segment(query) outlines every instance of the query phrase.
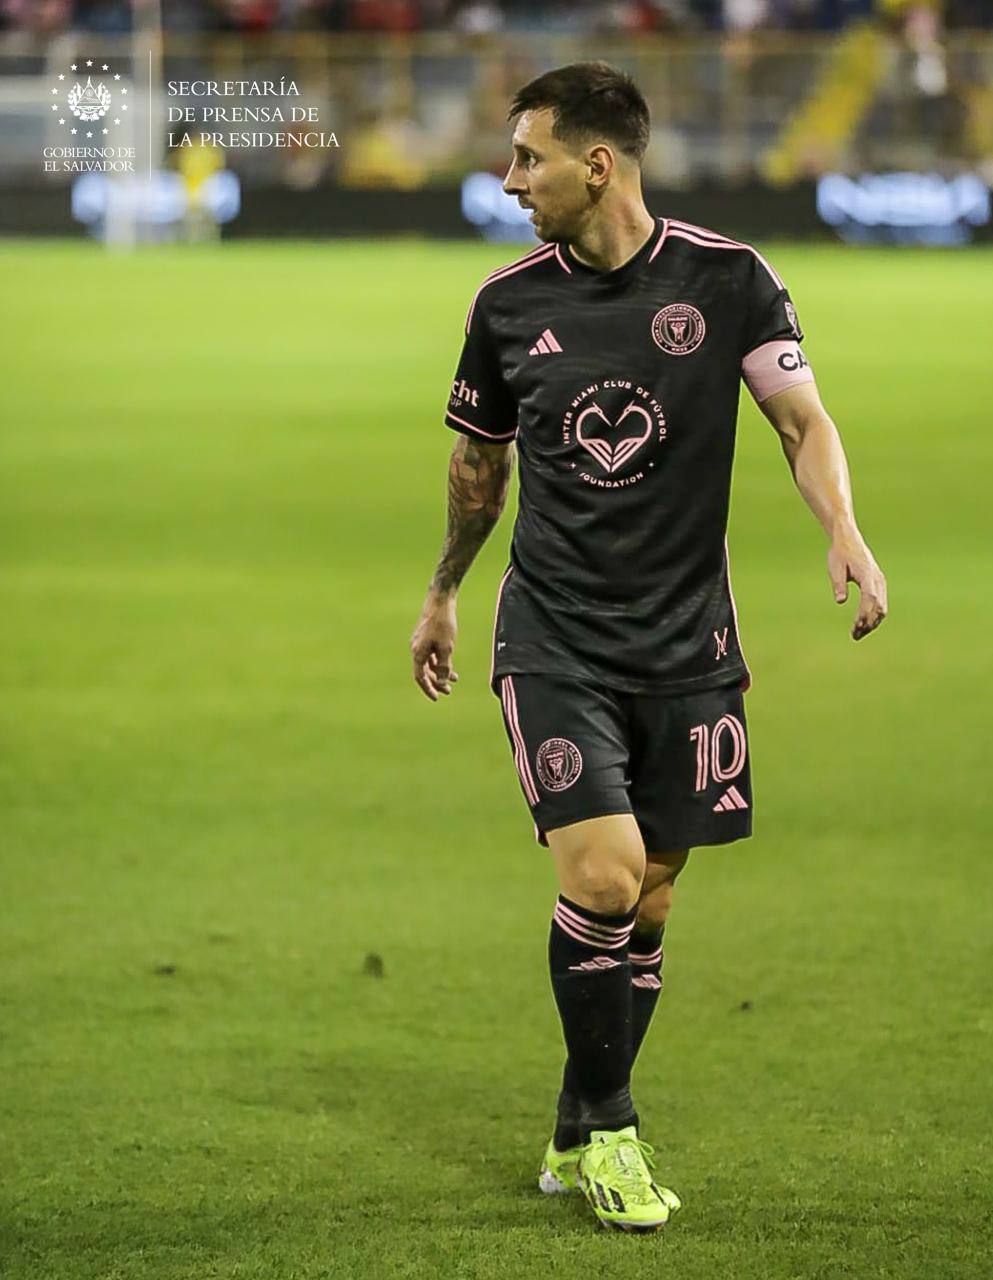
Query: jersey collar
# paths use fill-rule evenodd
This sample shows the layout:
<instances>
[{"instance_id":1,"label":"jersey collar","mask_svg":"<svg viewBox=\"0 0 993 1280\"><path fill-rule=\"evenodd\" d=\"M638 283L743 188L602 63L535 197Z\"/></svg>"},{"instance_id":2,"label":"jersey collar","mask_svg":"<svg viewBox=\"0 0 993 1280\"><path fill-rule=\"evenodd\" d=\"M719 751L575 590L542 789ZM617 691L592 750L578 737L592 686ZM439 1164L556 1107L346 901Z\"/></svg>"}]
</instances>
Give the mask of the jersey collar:
<instances>
[{"instance_id":1,"label":"jersey collar","mask_svg":"<svg viewBox=\"0 0 993 1280\"><path fill-rule=\"evenodd\" d=\"M599 271L579 261L572 253L567 243L556 244L556 257L566 273L577 277L590 279L608 284L612 284L626 279L637 272L645 263L653 259L661 248L665 238L669 220L656 217L654 230L634 255L621 265L609 271Z\"/></svg>"}]
</instances>

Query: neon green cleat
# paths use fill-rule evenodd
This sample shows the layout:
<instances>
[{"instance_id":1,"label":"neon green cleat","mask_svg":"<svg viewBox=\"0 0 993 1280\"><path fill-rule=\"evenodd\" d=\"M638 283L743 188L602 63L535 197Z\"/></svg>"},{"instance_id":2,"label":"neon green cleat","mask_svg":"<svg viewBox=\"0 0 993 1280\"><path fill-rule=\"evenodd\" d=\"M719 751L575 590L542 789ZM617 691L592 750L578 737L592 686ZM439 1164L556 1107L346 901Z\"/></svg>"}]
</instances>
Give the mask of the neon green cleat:
<instances>
[{"instance_id":1,"label":"neon green cleat","mask_svg":"<svg viewBox=\"0 0 993 1280\"><path fill-rule=\"evenodd\" d=\"M582 1147L578 1170L578 1184L603 1227L632 1231L653 1231L662 1227L682 1206L674 1192L655 1183L651 1171L655 1164L653 1147L638 1138L636 1128L632 1125L618 1131L599 1130L591 1132L589 1145Z\"/></svg>"},{"instance_id":2,"label":"neon green cleat","mask_svg":"<svg viewBox=\"0 0 993 1280\"><path fill-rule=\"evenodd\" d=\"M550 1139L542 1164L538 1179L539 1189L546 1194L558 1194L578 1189L577 1173L580 1155L584 1148L580 1144L561 1152L557 1151Z\"/></svg>"}]
</instances>

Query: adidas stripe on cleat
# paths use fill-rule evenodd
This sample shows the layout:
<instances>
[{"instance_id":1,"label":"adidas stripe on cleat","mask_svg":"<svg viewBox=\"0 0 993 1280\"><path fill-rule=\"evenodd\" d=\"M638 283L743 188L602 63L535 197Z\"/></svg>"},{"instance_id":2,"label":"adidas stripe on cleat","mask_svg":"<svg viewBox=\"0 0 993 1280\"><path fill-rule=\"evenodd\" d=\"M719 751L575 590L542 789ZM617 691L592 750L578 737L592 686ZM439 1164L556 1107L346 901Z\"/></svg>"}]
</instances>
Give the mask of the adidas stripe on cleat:
<instances>
[{"instance_id":1,"label":"adidas stripe on cleat","mask_svg":"<svg viewBox=\"0 0 993 1280\"><path fill-rule=\"evenodd\" d=\"M542 1164L538 1179L539 1189L545 1194L560 1194L578 1189L577 1170L582 1146L576 1146L559 1153L550 1139Z\"/></svg>"},{"instance_id":2,"label":"adidas stripe on cleat","mask_svg":"<svg viewBox=\"0 0 993 1280\"><path fill-rule=\"evenodd\" d=\"M632 1125L618 1131L596 1130L591 1133L589 1144L581 1149L578 1171L579 1185L599 1222L606 1228L635 1232L657 1231L681 1208L681 1202L674 1192L655 1183L650 1168L655 1166L653 1147L638 1138L636 1128Z\"/></svg>"}]
</instances>

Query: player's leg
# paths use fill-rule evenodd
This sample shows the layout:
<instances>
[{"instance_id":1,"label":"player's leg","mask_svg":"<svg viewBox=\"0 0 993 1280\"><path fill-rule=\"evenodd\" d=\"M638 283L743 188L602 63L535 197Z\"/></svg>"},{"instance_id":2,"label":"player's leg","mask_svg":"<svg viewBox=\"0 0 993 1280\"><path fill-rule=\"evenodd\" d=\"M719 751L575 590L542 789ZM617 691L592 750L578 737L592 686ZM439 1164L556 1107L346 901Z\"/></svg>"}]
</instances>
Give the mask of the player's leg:
<instances>
[{"instance_id":1,"label":"player's leg","mask_svg":"<svg viewBox=\"0 0 993 1280\"><path fill-rule=\"evenodd\" d=\"M645 852L637 823L630 814L607 816L548 831L548 840L560 885L549 941L549 959L552 981L568 1052L568 1062L579 1106L580 1148L576 1165L577 1181L601 1224L629 1230L652 1230L662 1226L681 1205L673 1192L654 1183L652 1149L640 1140L630 1091L633 986L626 947L638 915L638 903L646 869Z\"/></svg>"},{"instance_id":2,"label":"player's leg","mask_svg":"<svg viewBox=\"0 0 993 1280\"><path fill-rule=\"evenodd\" d=\"M630 1091L632 990L627 950L645 870L644 846L627 795L629 718L619 698L599 685L534 675L505 676L499 686L504 715L522 788L530 806L539 838L551 848L560 886L549 937L549 961L553 987L577 1081L579 1143L561 1153L550 1143L538 1180L542 1190L563 1190L579 1183L600 1222L630 1230L658 1228L679 1206L678 1198L651 1178L651 1149L638 1138Z\"/></svg>"},{"instance_id":3,"label":"player's leg","mask_svg":"<svg viewBox=\"0 0 993 1280\"><path fill-rule=\"evenodd\" d=\"M592 1129L620 1129L637 1122L630 1094L632 988L627 944L636 919L638 898L645 871L645 853L635 818L627 814L597 818L547 832L560 887L549 939L549 969L568 1054L569 1081L555 1144L559 1149L585 1140Z\"/></svg>"},{"instance_id":4,"label":"player's leg","mask_svg":"<svg viewBox=\"0 0 993 1280\"><path fill-rule=\"evenodd\" d=\"M600 1005L615 1022L606 1043L623 1042L629 1058L630 996L626 948L644 868L644 852L627 795L628 753L626 712L615 695L597 684L536 674L503 676L498 688L518 776L541 843L555 845L562 892L556 903L548 951L556 999L562 1009L566 1042L588 1044L595 1020L585 1029L579 1018L601 1017ZM581 1140L579 1089L560 1096L558 1123L538 1180L544 1191L556 1191L576 1186L576 1168ZM626 1079L626 1066L615 1084L611 1053L594 1042L592 1060L584 1063L584 1079L590 1082L591 1106L600 1104L606 1094L614 1093L613 1109L630 1111L629 1096L615 1096Z\"/></svg>"},{"instance_id":5,"label":"player's leg","mask_svg":"<svg viewBox=\"0 0 993 1280\"><path fill-rule=\"evenodd\" d=\"M637 916L629 942L629 958L632 987L632 1045L631 1060L633 1065L653 1015L662 989L663 937L665 925L672 903L674 882L688 860L689 850L646 854L646 866L639 892ZM565 1151L580 1142L578 1087L572 1060L567 1058L559 1101L554 1146L558 1151Z\"/></svg>"},{"instance_id":6,"label":"player's leg","mask_svg":"<svg viewBox=\"0 0 993 1280\"><path fill-rule=\"evenodd\" d=\"M660 853L646 852L646 870L640 891L636 923L629 942L629 958L632 976L632 1065L636 1059L662 991L663 943L665 927L672 904L675 879L685 866L689 856L688 850Z\"/></svg>"}]
</instances>

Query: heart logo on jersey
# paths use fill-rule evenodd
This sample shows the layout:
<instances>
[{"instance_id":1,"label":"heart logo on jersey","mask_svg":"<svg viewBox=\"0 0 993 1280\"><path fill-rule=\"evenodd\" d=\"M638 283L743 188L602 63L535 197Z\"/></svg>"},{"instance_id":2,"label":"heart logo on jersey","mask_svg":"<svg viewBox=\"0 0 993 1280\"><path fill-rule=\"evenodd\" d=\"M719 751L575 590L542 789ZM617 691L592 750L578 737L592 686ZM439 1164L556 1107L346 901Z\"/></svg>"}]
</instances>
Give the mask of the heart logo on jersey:
<instances>
[{"instance_id":1,"label":"heart logo on jersey","mask_svg":"<svg viewBox=\"0 0 993 1280\"><path fill-rule=\"evenodd\" d=\"M645 408L632 401L628 404L615 422L611 421L595 401L581 412L576 421L576 438L608 473L613 473L633 456L651 436L653 428L652 417ZM640 434L623 436L612 443L604 437L585 435L583 429L584 421L591 415L600 418L607 428L618 431L624 422L634 416L644 420L644 429ZM635 422L629 422L629 430L635 426Z\"/></svg>"}]
</instances>

